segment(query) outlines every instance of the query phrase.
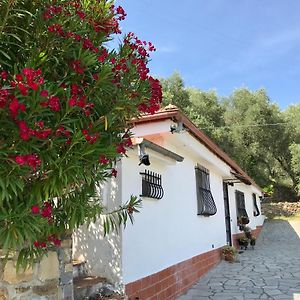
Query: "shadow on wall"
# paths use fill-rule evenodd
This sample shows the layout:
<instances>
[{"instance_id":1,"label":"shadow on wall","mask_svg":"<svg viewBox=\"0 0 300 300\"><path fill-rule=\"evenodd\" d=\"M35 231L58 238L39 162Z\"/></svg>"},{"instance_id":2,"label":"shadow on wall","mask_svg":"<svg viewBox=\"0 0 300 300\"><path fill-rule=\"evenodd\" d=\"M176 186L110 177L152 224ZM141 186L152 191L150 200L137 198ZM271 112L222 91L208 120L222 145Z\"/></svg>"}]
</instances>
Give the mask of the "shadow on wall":
<instances>
[{"instance_id":1,"label":"shadow on wall","mask_svg":"<svg viewBox=\"0 0 300 300\"><path fill-rule=\"evenodd\" d=\"M88 275L95 276L100 276L105 278L118 287L121 283L122 276L121 269L121 237L117 232L113 232L104 237L104 233L101 218L96 223L92 223L88 226L82 226L73 232L73 259L81 262L85 262L85 268ZM118 187L116 180L112 178L112 180L102 185L99 191L99 196L109 211L113 210L121 204Z\"/></svg>"}]
</instances>

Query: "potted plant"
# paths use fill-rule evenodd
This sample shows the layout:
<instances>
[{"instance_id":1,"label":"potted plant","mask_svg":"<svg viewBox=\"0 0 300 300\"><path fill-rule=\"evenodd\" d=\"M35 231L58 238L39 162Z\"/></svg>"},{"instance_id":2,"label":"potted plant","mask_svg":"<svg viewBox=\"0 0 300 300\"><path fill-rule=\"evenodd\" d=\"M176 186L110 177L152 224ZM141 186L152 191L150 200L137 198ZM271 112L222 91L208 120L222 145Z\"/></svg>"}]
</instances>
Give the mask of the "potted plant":
<instances>
[{"instance_id":1,"label":"potted plant","mask_svg":"<svg viewBox=\"0 0 300 300\"><path fill-rule=\"evenodd\" d=\"M236 248L232 246L227 245L222 248L222 254L225 260L231 262L235 261L237 252Z\"/></svg>"},{"instance_id":2,"label":"potted plant","mask_svg":"<svg viewBox=\"0 0 300 300\"><path fill-rule=\"evenodd\" d=\"M255 246L256 242L256 237L254 237L252 236L250 240L250 244L253 248Z\"/></svg>"},{"instance_id":3,"label":"potted plant","mask_svg":"<svg viewBox=\"0 0 300 300\"><path fill-rule=\"evenodd\" d=\"M249 226L243 226L243 230L245 234L245 236L246 238L251 240L252 236L251 229Z\"/></svg>"},{"instance_id":4,"label":"potted plant","mask_svg":"<svg viewBox=\"0 0 300 300\"><path fill-rule=\"evenodd\" d=\"M239 219L239 223L245 225L249 223L250 221L248 217L246 216L241 216Z\"/></svg>"},{"instance_id":5,"label":"potted plant","mask_svg":"<svg viewBox=\"0 0 300 300\"><path fill-rule=\"evenodd\" d=\"M242 250L244 248L246 250L248 246L249 242L249 239L245 237L242 237L238 238L238 243L241 247Z\"/></svg>"},{"instance_id":6,"label":"potted plant","mask_svg":"<svg viewBox=\"0 0 300 300\"><path fill-rule=\"evenodd\" d=\"M237 225L238 225L240 230L243 231L244 231L245 225L249 223L250 221L248 217L244 216L241 216L237 218Z\"/></svg>"}]
</instances>

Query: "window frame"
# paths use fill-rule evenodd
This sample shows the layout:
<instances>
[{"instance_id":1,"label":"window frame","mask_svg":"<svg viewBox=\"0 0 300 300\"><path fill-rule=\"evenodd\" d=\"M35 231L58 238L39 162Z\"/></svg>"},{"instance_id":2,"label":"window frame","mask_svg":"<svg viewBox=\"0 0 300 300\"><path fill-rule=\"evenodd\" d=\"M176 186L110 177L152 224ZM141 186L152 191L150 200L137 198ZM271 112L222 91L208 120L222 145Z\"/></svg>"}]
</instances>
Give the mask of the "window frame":
<instances>
[{"instance_id":1,"label":"window frame","mask_svg":"<svg viewBox=\"0 0 300 300\"><path fill-rule=\"evenodd\" d=\"M209 217L215 215L217 212L217 207L214 200L213 196L211 192L210 183L210 177L209 170L202 166L198 165L195 168L196 185L197 199L197 215L201 215Z\"/></svg>"},{"instance_id":2,"label":"window frame","mask_svg":"<svg viewBox=\"0 0 300 300\"><path fill-rule=\"evenodd\" d=\"M140 195L142 197L152 198L155 199L159 200L163 198L164 194L164 190L162 184L162 175L145 169L144 172L139 172L142 177L142 183L141 187L142 191Z\"/></svg>"},{"instance_id":3,"label":"window frame","mask_svg":"<svg viewBox=\"0 0 300 300\"><path fill-rule=\"evenodd\" d=\"M235 190L236 209L237 215L237 219L238 221L246 218L248 221L244 221L243 224L247 224L249 223L249 217L246 208L245 195L242 191L238 190Z\"/></svg>"},{"instance_id":4,"label":"window frame","mask_svg":"<svg viewBox=\"0 0 300 300\"><path fill-rule=\"evenodd\" d=\"M255 193L252 194L253 204L253 216L256 217L257 217L261 214L259 208L257 204L257 198Z\"/></svg>"}]
</instances>

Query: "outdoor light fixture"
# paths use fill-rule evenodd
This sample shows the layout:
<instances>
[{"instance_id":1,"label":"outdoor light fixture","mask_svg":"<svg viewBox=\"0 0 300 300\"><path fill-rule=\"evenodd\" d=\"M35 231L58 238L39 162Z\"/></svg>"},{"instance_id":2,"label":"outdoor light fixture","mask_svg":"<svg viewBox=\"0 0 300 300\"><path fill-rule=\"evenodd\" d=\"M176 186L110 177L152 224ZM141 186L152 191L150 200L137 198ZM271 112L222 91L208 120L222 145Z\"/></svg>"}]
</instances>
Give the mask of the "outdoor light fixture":
<instances>
[{"instance_id":1,"label":"outdoor light fixture","mask_svg":"<svg viewBox=\"0 0 300 300\"><path fill-rule=\"evenodd\" d=\"M147 166L151 165L150 164L149 156L150 155L146 154L145 149L145 145L141 144L139 146L139 161L140 159L139 167L142 163L143 164Z\"/></svg>"},{"instance_id":2,"label":"outdoor light fixture","mask_svg":"<svg viewBox=\"0 0 300 300\"><path fill-rule=\"evenodd\" d=\"M175 133L179 133L184 131L183 123L181 122L176 123L178 124L174 124L170 126L170 131L172 134Z\"/></svg>"}]
</instances>

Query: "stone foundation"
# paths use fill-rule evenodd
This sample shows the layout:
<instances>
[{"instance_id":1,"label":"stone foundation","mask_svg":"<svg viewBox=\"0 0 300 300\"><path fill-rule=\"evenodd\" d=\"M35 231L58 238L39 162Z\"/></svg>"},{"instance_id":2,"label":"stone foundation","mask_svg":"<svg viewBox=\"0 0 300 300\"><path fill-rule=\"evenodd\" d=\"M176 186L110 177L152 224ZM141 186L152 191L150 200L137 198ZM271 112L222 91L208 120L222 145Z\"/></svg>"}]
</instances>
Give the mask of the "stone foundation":
<instances>
[{"instance_id":1,"label":"stone foundation","mask_svg":"<svg viewBox=\"0 0 300 300\"><path fill-rule=\"evenodd\" d=\"M73 287L72 264L72 255L71 250L72 240L68 238L62 241L62 247L55 251L50 251L44 256L40 262L25 270L20 270L17 274L16 269L16 263L17 255L9 257L7 262L4 266L4 257L0 256L0 300L24 300L28 299L35 300L60 300L62 299L73 300Z\"/></svg>"}]
</instances>

